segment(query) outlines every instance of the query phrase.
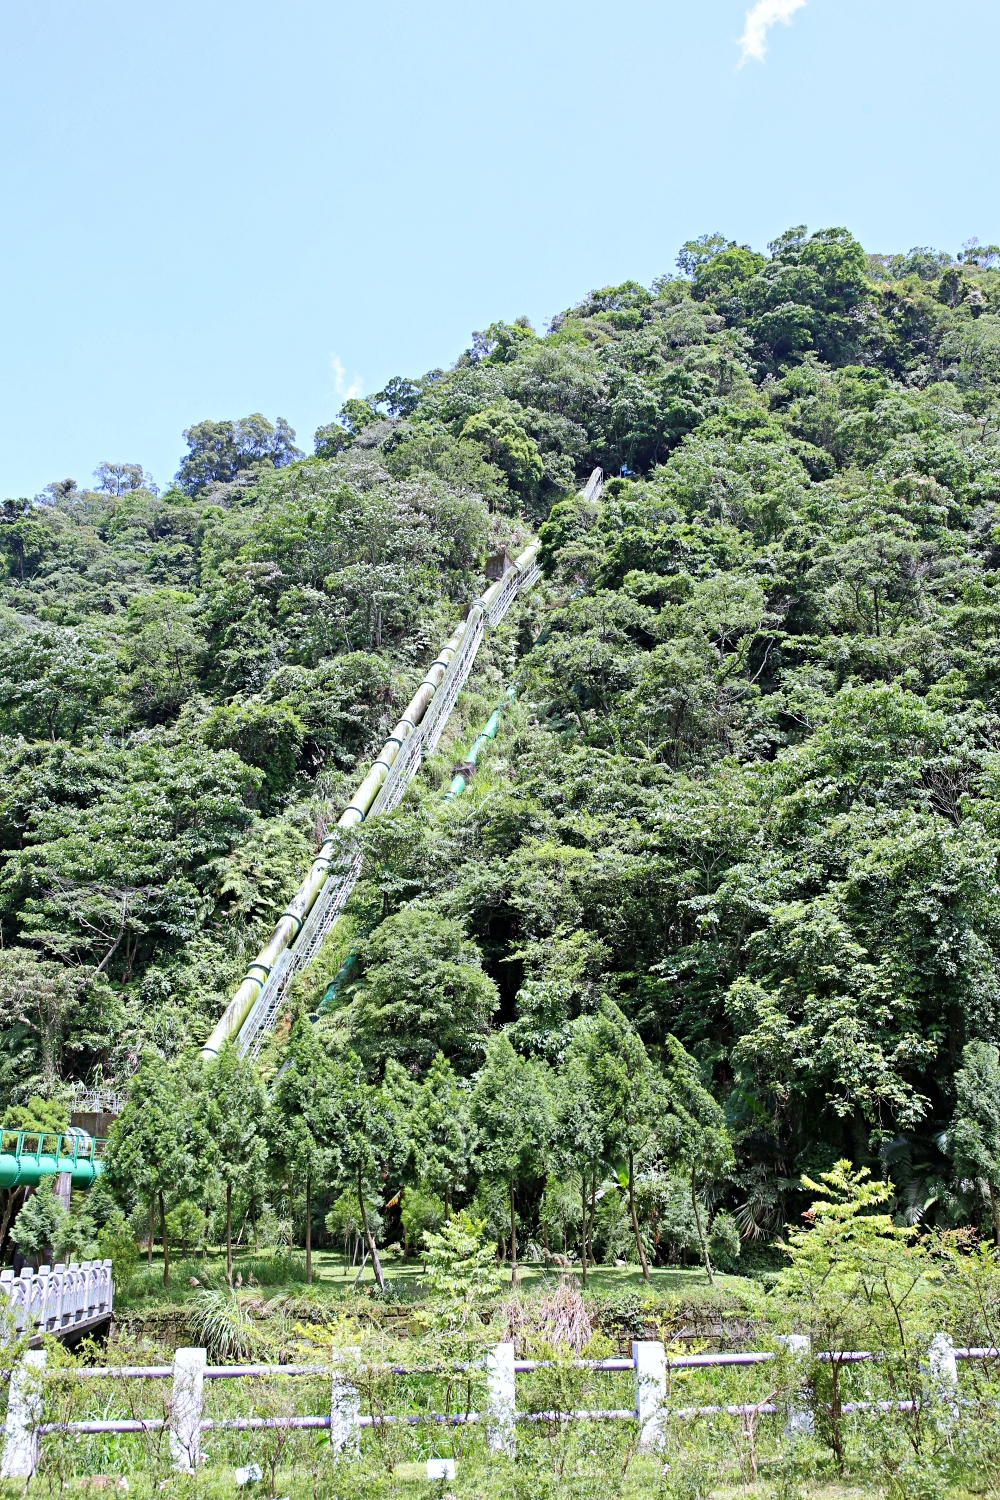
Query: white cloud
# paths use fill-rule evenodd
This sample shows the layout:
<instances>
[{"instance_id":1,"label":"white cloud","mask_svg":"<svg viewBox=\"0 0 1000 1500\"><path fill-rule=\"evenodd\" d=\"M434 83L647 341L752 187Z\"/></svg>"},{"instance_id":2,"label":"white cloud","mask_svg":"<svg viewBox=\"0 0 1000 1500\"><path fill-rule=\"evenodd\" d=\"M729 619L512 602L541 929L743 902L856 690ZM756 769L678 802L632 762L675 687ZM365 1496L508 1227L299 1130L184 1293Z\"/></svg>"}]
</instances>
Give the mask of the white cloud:
<instances>
[{"instance_id":1,"label":"white cloud","mask_svg":"<svg viewBox=\"0 0 1000 1500\"><path fill-rule=\"evenodd\" d=\"M334 390L336 395L344 400L352 399L359 396L362 392L364 383L362 377L356 375L348 385L345 369L338 355L333 352L330 356L334 379Z\"/></svg>"},{"instance_id":2,"label":"white cloud","mask_svg":"<svg viewBox=\"0 0 1000 1500\"><path fill-rule=\"evenodd\" d=\"M760 0L747 12L745 30L739 42L742 48L742 54L738 66L742 67L751 56L762 63L766 52L766 36L769 29L778 22L790 24L793 13L806 4L808 0Z\"/></svg>"}]
</instances>

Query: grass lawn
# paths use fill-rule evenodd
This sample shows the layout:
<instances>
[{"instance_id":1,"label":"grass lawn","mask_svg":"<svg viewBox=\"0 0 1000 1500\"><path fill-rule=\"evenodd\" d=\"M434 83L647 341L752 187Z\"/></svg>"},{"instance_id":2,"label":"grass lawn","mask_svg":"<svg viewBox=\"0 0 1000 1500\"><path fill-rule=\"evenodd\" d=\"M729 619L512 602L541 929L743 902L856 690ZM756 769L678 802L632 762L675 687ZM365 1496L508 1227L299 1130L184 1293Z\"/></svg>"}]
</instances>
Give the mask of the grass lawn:
<instances>
[{"instance_id":1,"label":"grass lawn","mask_svg":"<svg viewBox=\"0 0 1000 1500\"><path fill-rule=\"evenodd\" d=\"M307 1287L304 1280L304 1255L299 1251L294 1252L295 1275L281 1274L281 1261L274 1267L266 1256L243 1251L234 1256L234 1266L245 1288L258 1286L264 1298L289 1297L335 1301L358 1291L368 1291L376 1282L370 1265L358 1276L357 1267L345 1269L342 1255L325 1249L313 1253L313 1286ZM127 1295L115 1300L120 1309L146 1310L183 1304L200 1289L195 1283L218 1285L225 1269L225 1256L214 1250L206 1259L172 1259L169 1290L162 1287L162 1257L154 1253L151 1271L143 1258ZM419 1258L405 1262L400 1255L387 1253L381 1257L391 1300L401 1302L422 1301L425 1286L423 1266ZM703 1296L711 1290L703 1267L651 1269L649 1290L661 1296ZM633 1292L641 1295L645 1289L638 1265L589 1268L587 1290L605 1295ZM563 1273L556 1267L528 1263L519 1267L519 1287L528 1293L555 1285ZM747 1278L716 1274L717 1287L723 1293L748 1295L759 1291L759 1283ZM581 1270L577 1265L569 1269L579 1279Z\"/></svg>"}]
</instances>

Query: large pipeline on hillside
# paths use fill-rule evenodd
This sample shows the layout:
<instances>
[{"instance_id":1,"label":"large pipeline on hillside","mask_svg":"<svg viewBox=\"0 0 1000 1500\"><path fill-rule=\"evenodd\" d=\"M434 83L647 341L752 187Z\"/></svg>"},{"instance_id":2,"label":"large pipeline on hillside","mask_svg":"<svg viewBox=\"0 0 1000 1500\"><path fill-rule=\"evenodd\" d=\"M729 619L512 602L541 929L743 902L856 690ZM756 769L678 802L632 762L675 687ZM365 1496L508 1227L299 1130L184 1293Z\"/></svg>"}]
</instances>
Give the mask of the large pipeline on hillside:
<instances>
[{"instance_id":1,"label":"large pipeline on hillside","mask_svg":"<svg viewBox=\"0 0 1000 1500\"><path fill-rule=\"evenodd\" d=\"M247 969L246 975L202 1050L202 1057L214 1059L225 1041L237 1036L279 956L295 941L336 860L338 839L335 833L323 843L301 887L282 916L266 946ZM500 579L472 604L465 619L447 640L372 766L339 819L337 829L357 828L365 819L403 744L415 733L463 637L479 614L487 615L505 580ZM514 565L522 575L533 565L539 544L536 540L517 559Z\"/></svg>"}]
</instances>

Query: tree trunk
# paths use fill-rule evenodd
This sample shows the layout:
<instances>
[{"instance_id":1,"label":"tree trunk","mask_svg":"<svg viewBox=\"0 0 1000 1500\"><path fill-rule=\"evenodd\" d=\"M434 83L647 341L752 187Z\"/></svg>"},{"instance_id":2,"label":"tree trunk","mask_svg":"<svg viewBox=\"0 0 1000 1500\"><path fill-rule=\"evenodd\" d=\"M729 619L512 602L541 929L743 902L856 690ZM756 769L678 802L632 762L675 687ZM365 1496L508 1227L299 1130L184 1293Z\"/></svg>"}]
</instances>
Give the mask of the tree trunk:
<instances>
[{"instance_id":1,"label":"tree trunk","mask_svg":"<svg viewBox=\"0 0 1000 1500\"><path fill-rule=\"evenodd\" d=\"M581 1191L582 1203L581 1248L582 1283L585 1287L587 1283L587 1229L588 1225L587 1214L587 1198L586 1173L582 1175Z\"/></svg>"},{"instance_id":2,"label":"tree trunk","mask_svg":"<svg viewBox=\"0 0 1000 1500\"><path fill-rule=\"evenodd\" d=\"M306 1270L307 1285L312 1285L312 1256L311 1233L311 1174L307 1174L306 1183L306 1215L305 1236Z\"/></svg>"},{"instance_id":3,"label":"tree trunk","mask_svg":"<svg viewBox=\"0 0 1000 1500\"><path fill-rule=\"evenodd\" d=\"M706 1269L710 1283L714 1288L716 1285L710 1260L707 1243L704 1235L696 1193L696 1168L692 1165L691 1180L691 1195L697 1230Z\"/></svg>"},{"instance_id":4,"label":"tree trunk","mask_svg":"<svg viewBox=\"0 0 1000 1500\"><path fill-rule=\"evenodd\" d=\"M14 1215L15 1205L19 1205L25 1194L24 1186L8 1189L6 1203L2 1223L0 1227L0 1256L4 1252L11 1221Z\"/></svg>"},{"instance_id":5,"label":"tree trunk","mask_svg":"<svg viewBox=\"0 0 1000 1500\"><path fill-rule=\"evenodd\" d=\"M158 1194L159 1200L160 1222L163 1253L163 1287L168 1288L169 1272L169 1250L165 1218L165 1210L164 1197L162 1191Z\"/></svg>"},{"instance_id":6,"label":"tree trunk","mask_svg":"<svg viewBox=\"0 0 1000 1500\"><path fill-rule=\"evenodd\" d=\"M644 1280L649 1283L649 1272L639 1227L635 1204L634 1187L634 1158L633 1153L629 1151L628 1160L628 1189L630 1210L635 1239L640 1259Z\"/></svg>"},{"instance_id":7,"label":"tree trunk","mask_svg":"<svg viewBox=\"0 0 1000 1500\"><path fill-rule=\"evenodd\" d=\"M226 1186L226 1240L227 1262L227 1279L228 1283L232 1288L233 1278L232 1238L231 1230L232 1183L227 1181Z\"/></svg>"},{"instance_id":8,"label":"tree trunk","mask_svg":"<svg viewBox=\"0 0 1000 1500\"><path fill-rule=\"evenodd\" d=\"M588 1235L588 1242L591 1264L596 1267L596 1260L594 1254L594 1223L596 1212L597 1179L598 1173L596 1165L592 1173L591 1186L591 1196Z\"/></svg>"},{"instance_id":9,"label":"tree trunk","mask_svg":"<svg viewBox=\"0 0 1000 1500\"><path fill-rule=\"evenodd\" d=\"M366 1241L372 1257L374 1273L380 1290L385 1291L385 1281L372 1234L369 1227L363 1193L362 1176L362 1170L359 1165L357 1181L359 1204Z\"/></svg>"},{"instance_id":10,"label":"tree trunk","mask_svg":"<svg viewBox=\"0 0 1000 1500\"><path fill-rule=\"evenodd\" d=\"M994 1229L994 1241L997 1248L1000 1248L1000 1204L995 1186L991 1183L988 1184L989 1188Z\"/></svg>"},{"instance_id":11,"label":"tree trunk","mask_svg":"<svg viewBox=\"0 0 1000 1500\"><path fill-rule=\"evenodd\" d=\"M149 1229L147 1245L147 1267L149 1271L152 1267L152 1249L155 1237L155 1197L151 1194L149 1206Z\"/></svg>"},{"instance_id":12,"label":"tree trunk","mask_svg":"<svg viewBox=\"0 0 1000 1500\"><path fill-rule=\"evenodd\" d=\"M510 1178L510 1218L511 1240L511 1286L516 1289L518 1282L517 1246L516 1235L515 1200L514 1179Z\"/></svg>"}]
</instances>

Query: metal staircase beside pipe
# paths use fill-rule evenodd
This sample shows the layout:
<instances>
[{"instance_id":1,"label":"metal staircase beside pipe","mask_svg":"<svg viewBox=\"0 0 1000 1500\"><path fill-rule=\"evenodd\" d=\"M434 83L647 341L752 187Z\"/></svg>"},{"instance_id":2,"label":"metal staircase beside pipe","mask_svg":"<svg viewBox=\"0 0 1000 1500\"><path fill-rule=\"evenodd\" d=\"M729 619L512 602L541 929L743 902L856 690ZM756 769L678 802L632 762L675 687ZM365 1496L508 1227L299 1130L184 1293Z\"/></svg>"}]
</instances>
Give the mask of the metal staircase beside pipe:
<instances>
[{"instance_id":1,"label":"metal staircase beside pipe","mask_svg":"<svg viewBox=\"0 0 1000 1500\"><path fill-rule=\"evenodd\" d=\"M471 605L466 618L449 638L343 814L333 834L324 842L309 873L262 952L258 955L202 1050L203 1057L213 1058L227 1039L234 1039L242 1054L256 1055L276 1020L293 977L312 960L348 900L360 872L360 855L344 843L344 832L396 806L427 755L433 751L472 667L487 626L497 626L518 594L531 587L540 575L537 540L524 550L513 565ZM600 493L603 476L596 469L583 493L590 499Z\"/></svg>"}]
</instances>

